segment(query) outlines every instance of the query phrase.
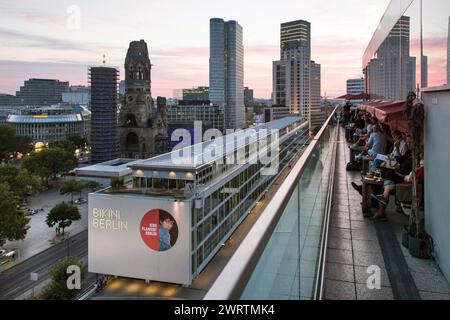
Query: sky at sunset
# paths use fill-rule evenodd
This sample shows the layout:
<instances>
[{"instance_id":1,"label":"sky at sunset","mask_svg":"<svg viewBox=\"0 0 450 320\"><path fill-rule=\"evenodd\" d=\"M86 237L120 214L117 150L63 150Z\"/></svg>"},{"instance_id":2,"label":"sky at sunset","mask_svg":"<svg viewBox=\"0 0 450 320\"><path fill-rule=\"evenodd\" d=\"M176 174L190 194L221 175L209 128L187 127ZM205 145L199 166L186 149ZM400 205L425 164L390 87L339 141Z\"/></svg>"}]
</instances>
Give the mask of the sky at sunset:
<instances>
[{"instance_id":1,"label":"sky at sunset","mask_svg":"<svg viewBox=\"0 0 450 320\"><path fill-rule=\"evenodd\" d=\"M313 1L297 0L222 1L210 0L140 0L78 1L22 0L12 1L0 0L0 93L15 93L25 79L35 77L68 80L72 84L87 84L87 66L101 63L102 55L106 54L107 63L121 68L121 74L129 41L144 39L149 46L150 57L153 63L152 84L153 95L172 96L174 89L208 84L209 34L209 18L216 17L238 21L244 29L245 63L245 85L255 90L255 98L269 98L272 90L272 61L279 59L279 33L280 23L300 19L310 21L312 25L312 59L322 65L322 94L333 96L345 94L345 79L362 76L362 56L390 0L317 0ZM79 25L74 23L73 16L79 10Z\"/></svg>"}]
</instances>

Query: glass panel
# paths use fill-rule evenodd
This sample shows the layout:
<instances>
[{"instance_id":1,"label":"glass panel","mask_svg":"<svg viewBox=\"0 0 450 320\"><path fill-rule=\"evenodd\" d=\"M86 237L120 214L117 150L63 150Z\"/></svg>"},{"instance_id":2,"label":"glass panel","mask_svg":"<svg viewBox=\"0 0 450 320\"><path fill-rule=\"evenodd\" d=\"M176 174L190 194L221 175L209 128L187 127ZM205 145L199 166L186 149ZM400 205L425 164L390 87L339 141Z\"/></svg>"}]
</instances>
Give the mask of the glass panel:
<instances>
[{"instance_id":1,"label":"glass panel","mask_svg":"<svg viewBox=\"0 0 450 320\"><path fill-rule=\"evenodd\" d=\"M295 190L292 195L272 235L265 248L241 297L244 300L280 299L284 300L293 299L297 300L313 298L316 280L324 216L325 204L327 194L331 161L330 134L327 130L316 146Z\"/></svg>"}]
</instances>

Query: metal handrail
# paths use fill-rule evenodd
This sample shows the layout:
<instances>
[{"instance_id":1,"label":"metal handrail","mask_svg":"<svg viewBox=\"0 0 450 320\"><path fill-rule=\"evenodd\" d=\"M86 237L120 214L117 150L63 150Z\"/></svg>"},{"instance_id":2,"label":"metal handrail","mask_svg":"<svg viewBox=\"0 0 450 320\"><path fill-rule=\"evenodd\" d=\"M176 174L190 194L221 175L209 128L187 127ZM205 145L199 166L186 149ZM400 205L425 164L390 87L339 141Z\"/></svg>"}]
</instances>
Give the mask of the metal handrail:
<instances>
[{"instance_id":1,"label":"metal handrail","mask_svg":"<svg viewBox=\"0 0 450 320\"><path fill-rule=\"evenodd\" d=\"M330 174L330 178L328 182L327 195L326 203L325 208L324 220L322 228L322 235L320 243L319 262L316 273L317 275L315 285L314 296L315 300L322 300L323 296L325 279L326 260L327 252L328 234L329 228L330 218L332 207L333 196L334 178L336 159L336 155L337 143L339 135L339 130L337 129L335 134L334 141L332 145L331 165ZM339 119L336 126L339 127Z\"/></svg>"},{"instance_id":2,"label":"metal handrail","mask_svg":"<svg viewBox=\"0 0 450 320\"><path fill-rule=\"evenodd\" d=\"M289 174L280 186L272 199L267 205L254 225L233 255L221 273L205 296L203 300L235 300L240 298L275 228L302 176L308 165L309 161L319 144L320 140L335 116L336 108L335 108L319 132L313 139Z\"/></svg>"}]
</instances>

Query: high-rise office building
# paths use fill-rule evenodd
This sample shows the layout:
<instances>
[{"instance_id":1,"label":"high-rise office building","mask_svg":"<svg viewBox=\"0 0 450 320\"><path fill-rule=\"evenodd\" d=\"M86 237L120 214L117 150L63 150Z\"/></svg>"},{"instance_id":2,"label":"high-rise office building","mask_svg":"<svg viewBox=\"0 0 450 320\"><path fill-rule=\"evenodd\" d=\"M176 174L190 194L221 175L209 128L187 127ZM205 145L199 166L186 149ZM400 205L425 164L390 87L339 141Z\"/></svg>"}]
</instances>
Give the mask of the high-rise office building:
<instances>
[{"instance_id":1,"label":"high-rise office building","mask_svg":"<svg viewBox=\"0 0 450 320\"><path fill-rule=\"evenodd\" d=\"M356 95L363 94L365 91L365 82L364 78L356 78L354 79L348 79L346 82L347 94Z\"/></svg>"},{"instance_id":2,"label":"high-rise office building","mask_svg":"<svg viewBox=\"0 0 450 320\"><path fill-rule=\"evenodd\" d=\"M311 76L312 68L316 66L315 72L320 74L320 66L311 61L311 24L303 20L297 20L281 24L280 39L280 60L273 62L273 103L276 105L282 105L289 106L291 113L300 115L309 121L312 101L320 101L320 87L314 91L315 97L312 96L311 85L319 83L320 86L320 82L311 81Z\"/></svg>"},{"instance_id":3,"label":"high-rise office building","mask_svg":"<svg viewBox=\"0 0 450 320\"><path fill-rule=\"evenodd\" d=\"M89 68L89 80L91 88L91 99L90 108L92 113L91 118L91 141L92 147L91 158L91 162L98 163L114 159L118 157L119 153L118 126L117 120L118 98L118 83L119 71L115 68L103 66Z\"/></svg>"},{"instance_id":4,"label":"high-rise office building","mask_svg":"<svg viewBox=\"0 0 450 320\"><path fill-rule=\"evenodd\" d=\"M310 119L310 127L322 126L325 122L326 118L325 117L325 113L321 105L321 65L311 61L311 71L310 84L311 96Z\"/></svg>"},{"instance_id":5,"label":"high-rise office building","mask_svg":"<svg viewBox=\"0 0 450 320\"><path fill-rule=\"evenodd\" d=\"M402 16L392 29L388 36L380 46L376 53L376 57L369 62L368 69L368 92L372 98L379 98L397 100L401 100L405 99L410 91L415 91L416 77L416 58L410 56L410 17Z\"/></svg>"},{"instance_id":6,"label":"high-rise office building","mask_svg":"<svg viewBox=\"0 0 450 320\"><path fill-rule=\"evenodd\" d=\"M151 95L151 63L149 57L147 43L143 40L131 42L127 54L125 62L125 95L124 104L121 109L119 118L120 134L120 152L122 157L133 158L146 158L167 152L167 135L165 114L164 110L165 106L159 105L155 109Z\"/></svg>"},{"instance_id":7,"label":"high-rise office building","mask_svg":"<svg viewBox=\"0 0 450 320\"><path fill-rule=\"evenodd\" d=\"M209 97L212 102L224 108L226 121L226 128L233 129L245 128L244 89L244 59L243 36L243 30L237 21L225 21L222 19L214 18L210 20L210 53L209 80L210 84Z\"/></svg>"},{"instance_id":8,"label":"high-rise office building","mask_svg":"<svg viewBox=\"0 0 450 320\"><path fill-rule=\"evenodd\" d=\"M245 87L244 90L244 103L245 107L253 107L254 103L254 90L247 87Z\"/></svg>"},{"instance_id":9,"label":"high-rise office building","mask_svg":"<svg viewBox=\"0 0 450 320\"><path fill-rule=\"evenodd\" d=\"M30 79L25 81L23 86L21 86L19 91L16 92L16 97L20 104L25 105L36 105L34 106L56 104L62 102L62 94L69 91L69 82L65 82L57 80L47 79Z\"/></svg>"}]
</instances>

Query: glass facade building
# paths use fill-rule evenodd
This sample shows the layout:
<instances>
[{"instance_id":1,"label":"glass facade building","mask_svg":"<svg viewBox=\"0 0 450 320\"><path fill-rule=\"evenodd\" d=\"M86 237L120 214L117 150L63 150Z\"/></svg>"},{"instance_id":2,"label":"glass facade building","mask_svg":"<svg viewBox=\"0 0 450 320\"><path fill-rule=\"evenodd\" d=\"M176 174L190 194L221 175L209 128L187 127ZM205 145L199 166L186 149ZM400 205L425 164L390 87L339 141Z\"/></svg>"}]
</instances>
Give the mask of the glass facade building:
<instances>
[{"instance_id":1,"label":"glass facade building","mask_svg":"<svg viewBox=\"0 0 450 320\"><path fill-rule=\"evenodd\" d=\"M288 117L250 129L229 135L149 159L136 162L128 166L132 169L133 183L120 190L108 189L89 196L93 208L101 207L99 203L109 203L110 208L114 200L123 198L131 208L140 201L145 200L146 208L160 207L168 203L176 203L170 206L178 224L178 237L182 235L191 242L177 247L178 253L174 252L181 259L180 255L189 254L190 265L185 269L191 271L187 277L191 281L197 277L249 213L263 197L274 181L298 154L309 140L308 123L297 117ZM190 161L183 164L176 160L182 150L183 159ZM268 161L261 161L261 150L269 155ZM160 268L164 268L165 261L162 256L159 260ZM277 168L270 175L267 170L276 164ZM111 274L127 276L127 274L105 272ZM278 152L278 156L270 157L275 150ZM222 151L210 152L217 147ZM277 140L277 147L271 145ZM164 279L155 279L148 280L164 281ZM182 207L184 211L177 216ZM185 218L189 225L183 224ZM255 146L261 144L258 150ZM186 263L180 260L178 263Z\"/></svg>"},{"instance_id":2,"label":"glass facade building","mask_svg":"<svg viewBox=\"0 0 450 320\"><path fill-rule=\"evenodd\" d=\"M118 121L118 76L119 72L116 68L104 67L89 67L89 80L91 88L91 99L90 108L92 113L91 126L92 162L95 163L103 162L117 158L119 154Z\"/></svg>"},{"instance_id":3,"label":"glass facade building","mask_svg":"<svg viewBox=\"0 0 450 320\"><path fill-rule=\"evenodd\" d=\"M365 82L366 92L372 99L382 99L401 100L405 99L410 91L416 91L423 88L440 86L449 82L447 78L448 68L448 46L450 2L443 0L411 0L405 1L393 0L389 5L363 56L363 70L366 77Z\"/></svg>"},{"instance_id":4,"label":"glass facade building","mask_svg":"<svg viewBox=\"0 0 450 320\"><path fill-rule=\"evenodd\" d=\"M273 62L273 103L277 105L284 105L289 107L292 114L302 115L305 119L310 120L311 112L315 113L313 117L311 125L319 124L324 122L323 116L320 111L320 65L311 60L311 24L307 21L301 20L297 20L281 24L280 35L280 60Z\"/></svg>"},{"instance_id":5,"label":"glass facade building","mask_svg":"<svg viewBox=\"0 0 450 320\"><path fill-rule=\"evenodd\" d=\"M243 30L237 21L228 21L226 22L222 19L214 18L210 20L210 60L209 79L210 83L209 98L214 104L224 107L226 120L226 128L233 129L245 128L244 88L244 58L243 35Z\"/></svg>"}]
</instances>

